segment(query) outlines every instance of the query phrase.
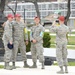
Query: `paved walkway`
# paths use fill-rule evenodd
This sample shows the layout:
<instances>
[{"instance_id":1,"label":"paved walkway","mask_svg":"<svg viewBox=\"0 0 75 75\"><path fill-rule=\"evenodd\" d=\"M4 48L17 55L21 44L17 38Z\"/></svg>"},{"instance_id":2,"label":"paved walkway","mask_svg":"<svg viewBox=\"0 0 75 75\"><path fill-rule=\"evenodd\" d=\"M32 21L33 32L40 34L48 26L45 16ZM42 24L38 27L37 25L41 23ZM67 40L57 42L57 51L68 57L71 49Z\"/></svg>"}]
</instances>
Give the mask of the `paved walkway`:
<instances>
[{"instance_id":1,"label":"paved walkway","mask_svg":"<svg viewBox=\"0 0 75 75\"><path fill-rule=\"evenodd\" d=\"M45 68L43 71L41 68L41 64L40 64L38 60L37 62L37 68L36 69L24 68L23 67L23 62L21 61L17 62L16 61L16 66L19 67L13 70L10 70L0 69L0 75L63 75L61 74L57 74L56 72L60 70L58 66L53 66L55 65L50 66L46 66L45 64ZM56 54L55 51L57 51L53 48L48 49L50 48L48 48L45 48L44 51L44 56L51 56L56 57L55 54ZM75 66L68 66L69 73L67 74L64 73L64 75L75 75ZM75 50L68 50L69 53L67 54L69 54L68 57L68 58L72 58L75 59ZM32 59L28 59L27 63L31 66L33 63L32 64ZM4 65L4 62L0 62L0 65ZM29 53L28 51L27 55L31 55L30 51ZM9 64L12 65L12 63Z\"/></svg>"},{"instance_id":2,"label":"paved walkway","mask_svg":"<svg viewBox=\"0 0 75 75\"><path fill-rule=\"evenodd\" d=\"M18 66L20 67L13 70L10 70L0 69L0 75L61 75L63 74L59 74L55 73L59 70L59 67L57 66L45 66L45 69L43 70L41 69L41 65L37 60L37 68L36 69L24 68L23 67L23 62L16 62L16 66ZM75 66L71 67L73 66L68 66L69 72L70 73L66 74L64 72L64 75L75 75ZM32 65L32 60L30 59L28 59L28 64L31 65ZM3 61L2 63L1 61L0 65L4 65ZM11 66L11 63L10 64Z\"/></svg>"},{"instance_id":3,"label":"paved walkway","mask_svg":"<svg viewBox=\"0 0 75 75\"><path fill-rule=\"evenodd\" d=\"M56 60L56 49L54 48L44 48L44 56L46 57L50 57L52 60ZM75 50L69 49L68 50L68 57L69 61L75 61ZM18 54L17 60L20 61L22 60L21 54ZM31 52L28 52L26 53L28 58L31 58ZM3 60L3 56L0 56L0 62L4 61Z\"/></svg>"},{"instance_id":4,"label":"paved walkway","mask_svg":"<svg viewBox=\"0 0 75 75\"><path fill-rule=\"evenodd\" d=\"M44 56L52 57L56 57L56 49L54 48L44 48ZM74 59L75 61L75 50L69 49L68 50L68 58L70 59ZM31 52L28 52L27 55L31 55Z\"/></svg>"}]
</instances>

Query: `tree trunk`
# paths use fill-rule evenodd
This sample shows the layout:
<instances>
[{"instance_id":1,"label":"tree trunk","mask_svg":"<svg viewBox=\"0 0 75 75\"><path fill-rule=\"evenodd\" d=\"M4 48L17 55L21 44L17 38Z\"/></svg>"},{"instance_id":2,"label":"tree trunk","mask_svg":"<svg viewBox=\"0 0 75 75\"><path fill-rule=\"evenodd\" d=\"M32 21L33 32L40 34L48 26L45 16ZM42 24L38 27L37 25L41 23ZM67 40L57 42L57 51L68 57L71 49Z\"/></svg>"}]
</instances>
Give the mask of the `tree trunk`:
<instances>
[{"instance_id":1,"label":"tree trunk","mask_svg":"<svg viewBox=\"0 0 75 75\"><path fill-rule=\"evenodd\" d=\"M6 0L1 0L0 5L0 18L3 18L4 16L3 12L5 7L5 4Z\"/></svg>"},{"instance_id":2,"label":"tree trunk","mask_svg":"<svg viewBox=\"0 0 75 75\"><path fill-rule=\"evenodd\" d=\"M41 19L39 9L37 2L37 0L34 2L33 1L34 4L37 15L40 19L40 23L41 21Z\"/></svg>"},{"instance_id":3,"label":"tree trunk","mask_svg":"<svg viewBox=\"0 0 75 75\"><path fill-rule=\"evenodd\" d=\"M37 4L38 0L23 0L26 2L30 2L34 4L37 15L40 19L40 23L41 21L41 19L39 10L38 3Z\"/></svg>"},{"instance_id":4,"label":"tree trunk","mask_svg":"<svg viewBox=\"0 0 75 75\"><path fill-rule=\"evenodd\" d=\"M65 18L65 24L66 26L69 19L71 11L70 10L70 1L72 0L68 0L68 4L67 5L68 9L67 14Z\"/></svg>"}]
</instances>

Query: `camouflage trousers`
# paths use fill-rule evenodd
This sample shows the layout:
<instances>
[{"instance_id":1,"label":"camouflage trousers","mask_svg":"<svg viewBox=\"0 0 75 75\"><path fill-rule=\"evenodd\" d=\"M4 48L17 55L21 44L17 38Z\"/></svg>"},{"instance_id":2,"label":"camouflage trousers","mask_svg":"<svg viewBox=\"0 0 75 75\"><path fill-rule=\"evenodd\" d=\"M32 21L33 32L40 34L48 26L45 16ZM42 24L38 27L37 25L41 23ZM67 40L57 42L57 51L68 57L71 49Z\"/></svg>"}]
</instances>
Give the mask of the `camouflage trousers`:
<instances>
[{"instance_id":1,"label":"camouflage trousers","mask_svg":"<svg viewBox=\"0 0 75 75\"><path fill-rule=\"evenodd\" d=\"M58 43L60 42L56 43L56 55L57 61L59 66L66 66L68 64L67 55L68 54L67 51L67 42L62 43L64 42Z\"/></svg>"},{"instance_id":2,"label":"camouflage trousers","mask_svg":"<svg viewBox=\"0 0 75 75\"><path fill-rule=\"evenodd\" d=\"M5 51L4 58L4 62L10 62L12 57L12 49L10 49L7 47L8 41L9 40L5 39L3 40Z\"/></svg>"},{"instance_id":3,"label":"camouflage trousers","mask_svg":"<svg viewBox=\"0 0 75 75\"><path fill-rule=\"evenodd\" d=\"M37 43L35 44L31 43L31 50L32 58L33 62L37 62L37 55L40 63L41 61L41 63L45 61L44 60L43 50L44 52L43 48L42 43Z\"/></svg>"},{"instance_id":4,"label":"camouflage trousers","mask_svg":"<svg viewBox=\"0 0 75 75\"><path fill-rule=\"evenodd\" d=\"M15 62L16 61L17 53L18 53L18 49L20 49L21 54L22 58L23 61L27 61L26 52L26 48L24 40L15 40L14 38L14 45L13 54L12 58L13 56L12 61ZM17 39L18 39L18 38L17 37Z\"/></svg>"}]
</instances>

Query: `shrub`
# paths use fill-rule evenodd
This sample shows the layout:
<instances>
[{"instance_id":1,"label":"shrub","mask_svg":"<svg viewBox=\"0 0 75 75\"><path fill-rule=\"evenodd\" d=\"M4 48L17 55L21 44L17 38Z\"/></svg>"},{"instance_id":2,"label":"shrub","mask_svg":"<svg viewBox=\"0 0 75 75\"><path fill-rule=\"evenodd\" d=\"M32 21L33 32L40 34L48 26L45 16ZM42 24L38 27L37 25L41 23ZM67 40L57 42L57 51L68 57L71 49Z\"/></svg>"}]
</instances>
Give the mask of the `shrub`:
<instances>
[{"instance_id":1,"label":"shrub","mask_svg":"<svg viewBox=\"0 0 75 75\"><path fill-rule=\"evenodd\" d=\"M28 45L26 45L26 51L29 52L30 50L31 45L30 38L30 32L28 30L28 38L29 42L28 40Z\"/></svg>"},{"instance_id":2,"label":"shrub","mask_svg":"<svg viewBox=\"0 0 75 75\"><path fill-rule=\"evenodd\" d=\"M51 45L50 39L51 41L50 33L49 32L45 32L43 38L43 47L48 48L50 48L50 43Z\"/></svg>"},{"instance_id":3,"label":"shrub","mask_svg":"<svg viewBox=\"0 0 75 75\"><path fill-rule=\"evenodd\" d=\"M51 45L50 39L51 41L50 33L48 32L44 32L43 41L43 47L48 48L50 48L50 43ZM28 31L28 38L29 42L27 46L26 44L26 52L29 52L30 50L31 45L30 38L30 31ZM20 53L20 50L19 51Z\"/></svg>"},{"instance_id":4,"label":"shrub","mask_svg":"<svg viewBox=\"0 0 75 75\"><path fill-rule=\"evenodd\" d=\"M51 43L50 40L51 39L49 33L50 32L45 32L43 38L43 47L49 48ZM28 36L29 42L27 46L26 47L26 51L29 52L30 50L31 43L30 42L30 32L28 32Z\"/></svg>"},{"instance_id":5,"label":"shrub","mask_svg":"<svg viewBox=\"0 0 75 75\"><path fill-rule=\"evenodd\" d=\"M43 41L43 47L48 48L49 48L51 43L50 40L51 39L50 34L49 32L44 32ZM31 45L30 38L30 31L28 31L28 38L29 42L27 46L26 44L26 52L29 52L30 50ZM18 51L20 54L20 49Z\"/></svg>"}]
</instances>

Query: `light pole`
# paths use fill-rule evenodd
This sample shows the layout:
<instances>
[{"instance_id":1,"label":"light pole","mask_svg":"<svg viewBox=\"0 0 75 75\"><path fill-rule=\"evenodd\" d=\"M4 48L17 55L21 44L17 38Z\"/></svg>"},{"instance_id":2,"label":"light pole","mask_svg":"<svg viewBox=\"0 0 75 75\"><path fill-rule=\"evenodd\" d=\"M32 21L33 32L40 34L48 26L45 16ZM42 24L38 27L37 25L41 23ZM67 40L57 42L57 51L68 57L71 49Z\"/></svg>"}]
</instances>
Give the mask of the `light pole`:
<instances>
[{"instance_id":1,"label":"light pole","mask_svg":"<svg viewBox=\"0 0 75 75\"><path fill-rule=\"evenodd\" d=\"M25 22L25 7L24 9L24 24Z\"/></svg>"}]
</instances>

